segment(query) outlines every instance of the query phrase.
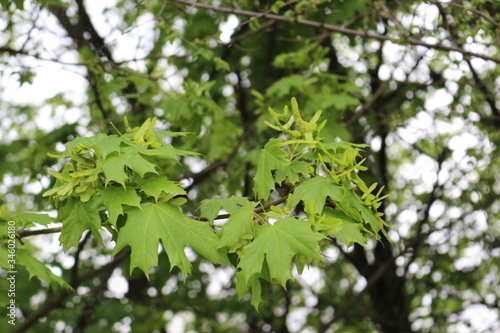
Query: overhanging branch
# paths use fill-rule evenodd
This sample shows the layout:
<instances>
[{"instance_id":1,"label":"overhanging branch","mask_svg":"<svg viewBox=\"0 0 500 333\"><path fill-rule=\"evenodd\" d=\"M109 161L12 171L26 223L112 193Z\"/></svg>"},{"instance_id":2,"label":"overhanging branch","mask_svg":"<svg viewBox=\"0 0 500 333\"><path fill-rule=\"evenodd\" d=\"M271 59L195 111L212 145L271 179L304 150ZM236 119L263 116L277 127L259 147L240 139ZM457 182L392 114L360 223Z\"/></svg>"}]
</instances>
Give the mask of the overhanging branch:
<instances>
[{"instance_id":1,"label":"overhanging branch","mask_svg":"<svg viewBox=\"0 0 500 333\"><path fill-rule=\"evenodd\" d=\"M394 43L398 43L398 41L388 36L369 32L356 30L319 22L298 18L291 19L281 15L256 12L232 8L223 7L219 7L207 4L183 0L166 0L167 2L178 3L193 7L231 14L256 18L260 18L284 22L295 23L306 26L323 29L332 32L340 33L341 34L385 41L391 41ZM497 58L474 52L468 51L462 48L454 46L448 46L440 44L432 44L412 37L408 37L403 39L404 42L410 45L421 46L431 49L446 51L455 51L467 56L475 57L495 62L496 63L500 63L500 58Z\"/></svg>"}]
</instances>

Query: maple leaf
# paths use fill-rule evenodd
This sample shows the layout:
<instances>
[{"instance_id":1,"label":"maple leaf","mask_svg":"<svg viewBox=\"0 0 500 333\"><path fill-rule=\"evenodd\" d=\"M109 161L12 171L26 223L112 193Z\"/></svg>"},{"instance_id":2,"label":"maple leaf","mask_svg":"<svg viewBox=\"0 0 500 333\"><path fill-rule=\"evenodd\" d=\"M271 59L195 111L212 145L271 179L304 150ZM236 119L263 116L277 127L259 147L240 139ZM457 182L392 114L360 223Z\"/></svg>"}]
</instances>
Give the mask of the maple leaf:
<instances>
[{"instance_id":1,"label":"maple leaf","mask_svg":"<svg viewBox=\"0 0 500 333\"><path fill-rule=\"evenodd\" d=\"M253 280L268 268L270 280L279 282L285 289L287 280L292 279L292 262L295 257L299 256L304 257L306 261L310 262L314 260L321 261L320 249L319 242L326 237L319 233L312 231L310 223L298 220L292 217L288 217L278 221L274 225L268 224L262 225L255 237L252 243L243 248L238 267L241 270L239 275L244 286L239 286L240 293L245 292L256 282ZM267 267L263 266L267 263Z\"/></svg>"},{"instance_id":2,"label":"maple leaf","mask_svg":"<svg viewBox=\"0 0 500 333\"><path fill-rule=\"evenodd\" d=\"M191 264L184 251L185 247L189 246L198 253L214 263L220 262L230 264L226 254L218 250L219 239L208 223L197 221L188 217L181 212L177 206L169 203L159 202L161 203L142 203L142 209L134 207L126 209L127 219L126 223L119 231L116 245L113 254L117 254L121 250L128 245L131 249L131 256L130 273L136 266L140 269L149 277L150 268L158 265L158 247L160 239L168 257L172 268L177 265L185 275L191 273Z\"/></svg>"},{"instance_id":3,"label":"maple leaf","mask_svg":"<svg viewBox=\"0 0 500 333\"><path fill-rule=\"evenodd\" d=\"M378 232L382 229L382 225L372 211L362 203L360 199L351 191L346 191L346 194L344 198L344 203L354 208L358 211L362 218L362 222L369 224L369 225L373 231L373 236L378 237Z\"/></svg>"},{"instance_id":4,"label":"maple leaf","mask_svg":"<svg viewBox=\"0 0 500 333\"><path fill-rule=\"evenodd\" d=\"M320 215L323 210L327 197L330 197L333 201L340 202L344 202L345 191L342 187L323 177L318 176L309 179L295 188L293 195L292 205L296 206L301 199L305 203L308 201L314 201L314 212Z\"/></svg>"},{"instance_id":5,"label":"maple leaf","mask_svg":"<svg viewBox=\"0 0 500 333\"><path fill-rule=\"evenodd\" d=\"M276 139L276 138L269 141L260 152L259 157L256 174L254 179L255 183L254 190L258 197L265 200L269 198L270 191L275 189L275 181L272 175L272 170L281 170L288 166L290 162L286 160L287 154L285 150L281 149L282 139Z\"/></svg>"},{"instance_id":6,"label":"maple leaf","mask_svg":"<svg viewBox=\"0 0 500 333\"><path fill-rule=\"evenodd\" d=\"M78 137L73 140L69 142L65 143L65 150L63 154L65 154L69 153L78 146L81 145L89 147L94 146L100 141L107 137L107 135L102 133L98 134L99 135L88 137Z\"/></svg>"},{"instance_id":7,"label":"maple leaf","mask_svg":"<svg viewBox=\"0 0 500 333\"><path fill-rule=\"evenodd\" d=\"M74 197L70 197L64 206L59 209L58 218L63 224L62 230L59 239L60 242L63 246L64 251L72 247L77 247L84 231L89 229L97 240L102 244L102 239L99 230L101 227L101 220L98 211L93 207L95 203L93 199L87 202L82 202Z\"/></svg>"},{"instance_id":8,"label":"maple leaf","mask_svg":"<svg viewBox=\"0 0 500 333\"><path fill-rule=\"evenodd\" d=\"M221 209L225 210L230 214L237 212L241 207L246 205L248 201L248 198L244 197L231 196L230 198L219 198L203 200L200 206L201 216L207 218L212 224L214 220L219 214Z\"/></svg>"},{"instance_id":9,"label":"maple leaf","mask_svg":"<svg viewBox=\"0 0 500 333\"><path fill-rule=\"evenodd\" d=\"M252 234L252 223L254 216L253 210L258 203L249 201L247 197L239 197L233 196L227 199L218 199L204 200L201 205L201 214L212 222L219 213L222 208L226 210L230 215L227 223L222 228L220 232L221 236L219 247L220 248L233 246L243 235Z\"/></svg>"},{"instance_id":10,"label":"maple leaf","mask_svg":"<svg viewBox=\"0 0 500 333\"><path fill-rule=\"evenodd\" d=\"M176 149L172 144L166 144L160 147L151 149L146 148L128 141L124 143L126 143L130 146L129 148L134 151L143 155L152 156L162 159L169 159L178 160L177 156L190 156L201 155L194 152L183 150Z\"/></svg>"},{"instance_id":11,"label":"maple leaf","mask_svg":"<svg viewBox=\"0 0 500 333\"><path fill-rule=\"evenodd\" d=\"M120 148L121 144L124 140L124 139L118 136L114 135L107 136L107 135L101 133L96 136L96 141L93 145L97 151L101 156L104 161L107 156L115 152L120 152Z\"/></svg>"},{"instance_id":12,"label":"maple leaf","mask_svg":"<svg viewBox=\"0 0 500 333\"><path fill-rule=\"evenodd\" d=\"M156 201L163 193L169 194L169 199L177 195L182 195L186 194L185 190L178 185L179 183L170 180L166 177L159 175L154 175L142 181L138 185L138 187L144 190L144 193L155 198Z\"/></svg>"},{"instance_id":13,"label":"maple leaf","mask_svg":"<svg viewBox=\"0 0 500 333\"><path fill-rule=\"evenodd\" d=\"M257 274L250 278L250 280L245 283L242 283L243 279L243 275L241 271L236 273L237 280L236 284L236 288L237 294L240 299L251 289L251 303L257 310L259 305L262 301L262 288L260 280L260 275Z\"/></svg>"},{"instance_id":14,"label":"maple leaf","mask_svg":"<svg viewBox=\"0 0 500 333\"><path fill-rule=\"evenodd\" d=\"M114 153L107 158L102 164L102 168L106 177L106 186L110 181L114 181L125 186L125 181L129 178L125 170L125 166L126 166L138 174L142 177L147 173L158 173L155 169L156 165L148 161L132 147L124 147L120 154Z\"/></svg>"},{"instance_id":15,"label":"maple leaf","mask_svg":"<svg viewBox=\"0 0 500 333\"><path fill-rule=\"evenodd\" d=\"M383 228L372 211L363 204L359 197L351 190L342 187L334 183L330 180L324 177L317 176L309 179L298 186L294 191L292 205L296 206L301 199L305 203L309 201L314 201L314 213L321 214L325 205L326 198L329 197L335 202L339 204L339 208L348 215L356 218L357 222L369 224L373 231L372 234L375 238L379 238L378 232Z\"/></svg>"},{"instance_id":16,"label":"maple leaf","mask_svg":"<svg viewBox=\"0 0 500 333\"><path fill-rule=\"evenodd\" d=\"M68 290L74 290L65 280L60 277L56 275L47 267L40 261L23 250L20 249L16 251L16 256L18 261L20 265L24 266L29 273L30 280L34 276L39 277L47 282L51 286L55 289L60 286Z\"/></svg>"},{"instance_id":17,"label":"maple leaf","mask_svg":"<svg viewBox=\"0 0 500 333\"><path fill-rule=\"evenodd\" d=\"M275 175L275 179L276 183L280 184L287 178L292 185L298 182L300 178L300 175L305 175L309 174L309 169L310 163L296 159L290 163L290 165L281 170L277 171Z\"/></svg>"},{"instance_id":18,"label":"maple leaf","mask_svg":"<svg viewBox=\"0 0 500 333\"><path fill-rule=\"evenodd\" d=\"M328 207L324 211L326 218L326 224L324 220L326 227L324 232L330 233L336 238L343 243L349 247L355 243L359 243L361 245L366 245L367 241L366 237L363 234L366 230L361 223L358 223L341 211L332 209ZM340 231L338 228L338 223L330 224L328 219L332 219L331 221L340 220Z\"/></svg>"},{"instance_id":19,"label":"maple leaf","mask_svg":"<svg viewBox=\"0 0 500 333\"><path fill-rule=\"evenodd\" d=\"M19 216L18 214L20 224L24 227L34 226L33 222L34 223L35 223L46 226L50 223L55 222L57 221L52 217L47 214L39 213L31 213L27 212L25 213L19 213Z\"/></svg>"},{"instance_id":20,"label":"maple leaf","mask_svg":"<svg viewBox=\"0 0 500 333\"><path fill-rule=\"evenodd\" d=\"M116 227L116 223L118 216L123 214L123 210L122 205L126 205L131 206L140 207L141 199L134 189L130 188L124 189L120 187L109 186L104 189L102 196L98 199L96 201L94 205L94 209L102 205L107 209L109 216L109 221L112 225Z\"/></svg>"}]
</instances>

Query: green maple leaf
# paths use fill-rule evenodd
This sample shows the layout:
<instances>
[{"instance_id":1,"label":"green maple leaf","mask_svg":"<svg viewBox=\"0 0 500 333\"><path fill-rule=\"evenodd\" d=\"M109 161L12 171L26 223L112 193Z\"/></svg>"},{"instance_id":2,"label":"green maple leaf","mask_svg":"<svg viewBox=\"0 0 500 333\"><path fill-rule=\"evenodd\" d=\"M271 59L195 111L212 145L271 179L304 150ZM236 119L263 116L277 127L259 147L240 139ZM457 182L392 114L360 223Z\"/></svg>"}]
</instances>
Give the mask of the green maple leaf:
<instances>
[{"instance_id":1,"label":"green maple leaf","mask_svg":"<svg viewBox=\"0 0 500 333\"><path fill-rule=\"evenodd\" d=\"M347 191L344 199L344 203L349 206L357 210L357 211L361 217L361 221L368 224L371 228L373 232L371 232L373 236L377 238L379 237L378 233L383 227L382 225L372 211L362 203L360 199L352 191Z\"/></svg>"},{"instance_id":2,"label":"green maple leaf","mask_svg":"<svg viewBox=\"0 0 500 333\"><path fill-rule=\"evenodd\" d=\"M144 191L146 195L154 197L156 201L163 193L168 193L170 198L171 198L177 195L182 195L186 194L185 190L178 185L179 183L170 180L166 177L159 175L152 175L152 176L144 180L137 185Z\"/></svg>"},{"instance_id":3,"label":"green maple leaf","mask_svg":"<svg viewBox=\"0 0 500 333\"><path fill-rule=\"evenodd\" d=\"M378 232L383 228L377 218L371 210L363 204L359 197L350 189L343 188L342 186L335 184L327 178L318 176L309 179L300 185L294 190L292 204L294 206L298 204L301 199L305 203L309 201L314 201L314 213L321 214L325 205L326 198L330 197L334 202L338 203L340 209L342 210L356 222L368 224L371 228L372 232L370 232L375 238L379 238Z\"/></svg>"},{"instance_id":4,"label":"green maple leaf","mask_svg":"<svg viewBox=\"0 0 500 333\"><path fill-rule=\"evenodd\" d=\"M123 214L123 205L133 206L137 207L141 207L141 199L137 193L135 189L130 188L124 189L120 187L109 186L104 189L102 196L95 202L94 207L98 207L102 205L108 210L109 217L109 221L112 225L116 227L116 223L118 216Z\"/></svg>"},{"instance_id":5,"label":"green maple leaf","mask_svg":"<svg viewBox=\"0 0 500 333\"><path fill-rule=\"evenodd\" d=\"M250 280L245 283L241 283L244 279L241 271L236 273L237 280L236 284L236 288L237 294L240 299L251 289L251 303L257 310L259 305L262 301L262 288L260 278L261 277L257 274L250 278Z\"/></svg>"},{"instance_id":6,"label":"green maple leaf","mask_svg":"<svg viewBox=\"0 0 500 333\"><path fill-rule=\"evenodd\" d=\"M327 220L326 227L324 230L327 233L331 234L340 241L349 247L355 243L359 243L361 245L366 245L367 241L366 237L364 235L365 229L362 224L357 222L343 212L326 207L324 212ZM328 223L328 219L332 219L332 221L339 220L341 221L340 226L340 230L338 230L338 226L335 222L333 225Z\"/></svg>"},{"instance_id":7,"label":"green maple leaf","mask_svg":"<svg viewBox=\"0 0 500 333\"><path fill-rule=\"evenodd\" d=\"M221 238L219 248L227 247L231 247L244 235L253 233L252 227L252 223L254 216L253 210L258 203L249 201L247 197L239 197L233 196L227 199L218 199L204 200L201 205L201 215L213 222L215 218L219 213L222 208L230 214L228 221L221 229Z\"/></svg>"},{"instance_id":8,"label":"green maple leaf","mask_svg":"<svg viewBox=\"0 0 500 333\"><path fill-rule=\"evenodd\" d=\"M136 267L140 268L148 277L150 268L158 265L158 247L160 239L168 257L172 268L177 265L185 275L191 273L191 264L184 252L185 247L189 246L207 259L215 263L220 262L229 264L227 255L218 249L219 239L208 223L197 221L188 217L181 212L177 206L162 202L158 203L142 203L142 209L134 207L126 209L127 219L125 225L119 230L116 247L112 253L116 254L126 246L131 246L131 256L130 273Z\"/></svg>"},{"instance_id":9,"label":"green maple leaf","mask_svg":"<svg viewBox=\"0 0 500 333\"><path fill-rule=\"evenodd\" d=\"M64 251L72 247L77 247L84 231L89 229L97 240L102 244L102 239L99 230L101 227L101 220L98 211L93 207L96 201L92 200L86 202L82 202L74 197L70 197L64 206L59 209L58 218L63 224L62 231L60 235L59 240L63 247Z\"/></svg>"},{"instance_id":10,"label":"green maple leaf","mask_svg":"<svg viewBox=\"0 0 500 333\"><path fill-rule=\"evenodd\" d=\"M308 201L314 201L314 212L320 215L323 210L327 197L329 197L336 202L344 202L345 189L329 180L321 176L317 176L307 180L303 183L296 187L294 191L292 205L296 206L301 199L305 203Z\"/></svg>"},{"instance_id":11,"label":"green maple leaf","mask_svg":"<svg viewBox=\"0 0 500 333\"><path fill-rule=\"evenodd\" d=\"M24 227L28 227L33 226L33 223L35 223L46 226L50 223L55 222L57 221L52 217L47 214L39 213L21 213L18 215L20 224Z\"/></svg>"},{"instance_id":12,"label":"green maple leaf","mask_svg":"<svg viewBox=\"0 0 500 333\"><path fill-rule=\"evenodd\" d=\"M121 143L125 140L117 135L112 135L108 136L104 134L99 134L95 137L101 139L97 141L93 145L97 151L101 156L104 161L107 156L115 152L120 152L121 148L120 149Z\"/></svg>"},{"instance_id":13,"label":"green maple leaf","mask_svg":"<svg viewBox=\"0 0 500 333\"><path fill-rule=\"evenodd\" d=\"M249 202L239 210L230 215L227 223L223 226L221 231L220 248L225 247L231 247L245 235L252 235L253 231L252 224L254 216L253 209L256 204Z\"/></svg>"},{"instance_id":14,"label":"green maple leaf","mask_svg":"<svg viewBox=\"0 0 500 333\"><path fill-rule=\"evenodd\" d=\"M343 243L349 247L355 244L353 243L358 243L363 246L367 244L367 238L363 235L362 230L364 230L362 224L354 222L354 223L343 221L342 226L342 230L332 235Z\"/></svg>"},{"instance_id":15,"label":"green maple leaf","mask_svg":"<svg viewBox=\"0 0 500 333\"><path fill-rule=\"evenodd\" d=\"M183 150L176 149L172 144L167 144L157 148L149 149L145 148L141 146L128 141L127 144L130 145L130 149L134 151L143 155L152 156L162 159L169 159L178 160L177 156L188 156L201 155L194 152Z\"/></svg>"},{"instance_id":16,"label":"green maple leaf","mask_svg":"<svg viewBox=\"0 0 500 333\"><path fill-rule=\"evenodd\" d=\"M300 256L310 263L312 260L321 261L320 249L319 242L326 237L311 230L311 225L307 222L298 220L292 217L287 217L275 223L274 225L268 224L263 225L257 233L252 243L243 248L238 265L240 271L241 282L245 287L239 286L240 293L245 292L252 287L255 277L261 275L267 268L269 272L269 280L276 281L286 288L286 281L292 278L292 262L295 257ZM267 267L263 266L267 263Z\"/></svg>"},{"instance_id":17,"label":"green maple leaf","mask_svg":"<svg viewBox=\"0 0 500 333\"><path fill-rule=\"evenodd\" d=\"M296 159L291 162L289 166L286 167L282 170L277 171L275 175L275 179L276 183L280 184L287 178L292 185L298 182L300 178L300 175L305 175L309 174L309 169L310 163Z\"/></svg>"},{"instance_id":18,"label":"green maple leaf","mask_svg":"<svg viewBox=\"0 0 500 333\"><path fill-rule=\"evenodd\" d=\"M207 218L212 224L214 220L219 214L221 209L225 210L230 214L237 212L238 210L248 202L248 198L244 197L231 196L230 198L220 198L203 200L200 206L201 216Z\"/></svg>"},{"instance_id":19,"label":"green maple leaf","mask_svg":"<svg viewBox=\"0 0 500 333\"><path fill-rule=\"evenodd\" d=\"M66 148L64 153L69 153L79 145L83 145L89 147L95 146L98 142L103 140L103 138L107 137L107 135L102 133L98 134L98 135L90 137L78 137L71 141L65 144L65 148Z\"/></svg>"},{"instance_id":20,"label":"green maple leaf","mask_svg":"<svg viewBox=\"0 0 500 333\"><path fill-rule=\"evenodd\" d=\"M272 170L281 170L290 164L286 159L287 155L286 151L280 148L283 141L282 139L271 139L260 152L259 157L256 174L254 180L255 184L254 191L259 198L266 200L269 198L270 191L275 189L275 181L272 174Z\"/></svg>"},{"instance_id":21,"label":"green maple leaf","mask_svg":"<svg viewBox=\"0 0 500 333\"><path fill-rule=\"evenodd\" d=\"M290 75L292 76L285 77L277 81L271 86L267 90L267 94L270 96L275 96L282 97L288 95L293 88L301 89L304 84L304 79L302 75L295 74L297 75Z\"/></svg>"},{"instance_id":22,"label":"green maple leaf","mask_svg":"<svg viewBox=\"0 0 500 333\"><path fill-rule=\"evenodd\" d=\"M115 153L109 156L102 164L102 168L106 177L106 186L110 181L114 181L125 186L125 181L129 178L125 170L125 166L131 169L142 177L147 173L158 173L155 169L156 165L148 161L132 147L125 147L120 154Z\"/></svg>"},{"instance_id":23,"label":"green maple leaf","mask_svg":"<svg viewBox=\"0 0 500 333\"><path fill-rule=\"evenodd\" d=\"M68 290L74 290L65 280L60 277L56 275L47 267L41 262L23 250L20 249L16 251L16 256L20 265L24 266L29 273L30 280L33 276L37 276L44 280L51 286L56 289L58 287L62 287Z\"/></svg>"}]
</instances>

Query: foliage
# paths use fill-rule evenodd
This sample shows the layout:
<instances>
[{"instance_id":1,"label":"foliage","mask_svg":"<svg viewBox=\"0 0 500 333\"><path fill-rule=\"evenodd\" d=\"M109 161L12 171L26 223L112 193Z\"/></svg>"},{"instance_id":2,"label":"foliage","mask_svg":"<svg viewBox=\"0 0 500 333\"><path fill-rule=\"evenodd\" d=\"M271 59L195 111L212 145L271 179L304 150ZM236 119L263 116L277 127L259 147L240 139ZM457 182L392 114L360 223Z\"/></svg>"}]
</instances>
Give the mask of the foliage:
<instances>
[{"instance_id":1,"label":"foliage","mask_svg":"<svg viewBox=\"0 0 500 333\"><path fill-rule=\"evenodd\" d=\"M496 1L289 1L117 1L91 4L80 0L20 1L0 1L0 117L0 244L0 287L0 300L3 310L10 300L8 271L16 268L16 325L5 324L9 332L50 332L169 331L173 326L184 331L242 332L261 331L287 332L310 331L396 332L497 331L498 317L499 178L498 156L500 117L498 102L500 2Z\"/></svg>"},{"instance_id":2,"label":"foliage","mask_svg":"<svg viewBox=\"0 0 500 333\"><path fill-rule=\"evenodd\" d=\"M324 143L319 131L326 125L326 120L317 125L322 111L317 112L309 122L302 119L296 99L291 100L291 113L286 105L282 115L269 108L276 125L266 123L271 127L281 131L285 138L273 138L261 150L254 181L256 194L263 202L252 202L244 197L233 197L222 204L218 199L204 201L202 213L209 213L212 223L220 208L230 205L237 208L229 208L231 220L225 225L218 226L220 238L210 225L187 216L176 206L185 202L180 196L187 194L178 184L156 170L162 170L156 161L167 160L178 161L177 156L189 156L197 153L177 150L170 144L163 144L164 136L181 136L185 134L154 130L157 118L149 118L139 127L126 129L125 134L114 135L99 134L93 137L77 138L67 144L63 154L51 156L68 160L62 167L62 172L50 170L51 175L57 179L54 186L42 195L52 197L58 210L58 219L63 225L59 240L64 250L78 246L83 233L88 229L99 243L103 243L99 230L103 227L109 231L116 242L113 254L117 254L127 246L131 248L130 273L137 266L148 278L150 270L158 265L158 246L160 240L168 256L171 269L178 266L183 274L191 273L191 264L183 250L188 246L214 264L221 263L229 264L228 253L237 253L238 282L236 287L241 298L251 287L253 292L252 303L257 309L261 300L260 278L286 286L286 282L292 278L292 261L296 262L300 271L308 264L321 262L320 244L328 235L342 232L344 219L355 226L343 232L340 240L350 246L356 242L366 245L363 233L379 239L385 224L377 210L383 197L371 194L377 184L367 187L357 173L362 167L357 146L346 142ZM275 184L287 186L289 192L284 199L285 209L271 202L270 211L257 214L252 208L268 200L271 191L276 191ZM301 201L307 217L291 216ZM322 213L325 203L338 212L335 218ZM272 225L269 219L279 219ZM357 190L362 191L362 197L358 196Z\"/></svg>"}]
</instances>

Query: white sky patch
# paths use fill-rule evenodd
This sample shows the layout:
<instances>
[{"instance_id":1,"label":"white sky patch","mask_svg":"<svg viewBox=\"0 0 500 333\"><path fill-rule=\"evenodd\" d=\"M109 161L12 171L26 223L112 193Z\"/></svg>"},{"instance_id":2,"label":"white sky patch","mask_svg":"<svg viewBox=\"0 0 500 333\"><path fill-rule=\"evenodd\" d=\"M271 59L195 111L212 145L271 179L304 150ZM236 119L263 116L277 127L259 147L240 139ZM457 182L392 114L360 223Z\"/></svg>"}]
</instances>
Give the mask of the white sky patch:
<instances>
[{"instance_id":1,"label":"white sky patch","mask_svg":"<svg viewBox=\"0 0 500 333\"><path fill-rule=\"evenodd\" d=\"M128 285L127 281L124 277L121 268L117 268L113 271L112 275L108 281L108 290L109 296L117 298L123 298L128 291Z\"/></svg>"},{"instance_id":2,"label":"white sky patch","mask_svg":"<svg viewBox=\"0 0 500 333\"><path fill-rule=\"evenodd\" d=\"M185 312L180 312L173 316L172 320L170 322L167 326L167 332L174 333L182 333L186 332L186 328L187 324L194 321L195 316L192 312L184 311Z\"/></svg>"},{"instance_id":3,"label":"white sky patch","mask_svg":"<svg viewBox=\"0 0 500 333\"><path fill-rule=\"evenodd\" d=\"M480 265L485 256L481 244L474 244L464 249L462 257L455 260L454 263L454 267L458 270L462 270L471 269Z\"/></svg>"},{"instance_id":4,"label":"white sky patch","mask_svg":"<svg viewBox=\"0 0 500 333\"><path fill-rule=\"evenodd\" d=\"M234 274L234 269L230 267L225 267L221 268L214 269L210 274L210 279L209 284L207 288L207 294L213 297L218 298L225 295L221 293L224 288L230 285L231 279Z\"/></svg>"},{"instance_id":5,"label":"white sky patch","mask_svg":"<svg viewBox=\"0 0 500 333\"><path fill-rule=\"evenodd\" d=\"M322 271L316 267L309 266L311 267L305 267L301 275L294 269L293 271L295 279L300 283L305 286L313 290L314 292L319 293L325 285L325 279L324 275Z\"/></svg>"},{"instance_id":6,"label":"white sky patch","mask_svg":"<svg viewBox=\"0 0 500 333\"><path fill-rule=\"evenodd\" d=\"M136 22L136 25L124 32L124 34L116 39L117 43L113 42L113 55L116 61L130 60L131 58L138 59L145 58L153 46L155 26L156 23L152 14L146 14L139 17ZM146 71L145 63L142 60L137 62L130 62L126 65L136 70L142 71Z\"/></svg>"},{"instance_id":7,"label":"white sky patch","mask_svg":"<svg viewBox=\"0 0 500 333\"><path fill-rule=\"evenodd\" d=\"M307 317L308 313L312 310L305 308L297 308L299 309L292 310L288 316L286 318L287 326L291 332L298 332L301 327L305 324ZM304 332L306 331L302 331L300 332Z\"/></svg>"},{"instance_id":8,"label":"white sky patch","mask_svg":"<svg viewBox=\"0 0 500 333\"><path fill-rule=\"evenodd\" d=\"M461 314L462 320L469 321L472 327L467 327L461 322L457 324L452 325L448 328L448 332L466 333L475 332L486 332L487 329L489 333L490 332L498 332L494 329L500 329L499 319L499 315L498 310L489 309L485 305L479 304L472 304L465 309Z\"/></svg>"},{"instance_id":9,"label":"white sky patch","mask_svg":"<svg viewBox=\"0 0 500 333\"><path fill-rule=\"evenodd\" d=\"M430 96L425 100L425 106L426 110L430 111L434 111L438 109L444 108L448 106L452 103L454 97L450 94L444 89L438 89Z\"/></svg>"},{"instance_id":10,"label":"white sky patch","mask_svg":"<svg viewBox=\"0 0 500 333\"><path fill-rule=\"evenodd\" d=\"M401 168L400 174L406 178L404 179L415 180L421 180L425 183L430 184L434 183L436 178L436 164L435 160L426 155L421 154L417 157L414 163L405 163Z\"/></svg>"},{"instance_id":11,"label":"white sky patch","mask_svg":"<svg viewBox=\"0 0 500 333\"><path fill-rule=\"evenodd\" d=\"M226 44L230 42L232 34L234 33L234 31L238 26L240 22L238 18L234 15L230 14L227 21L221 23L219 27L219 29L221 32L220 37L219 37L221 41L222 42Z\"/></svg>"}]
</instances>

